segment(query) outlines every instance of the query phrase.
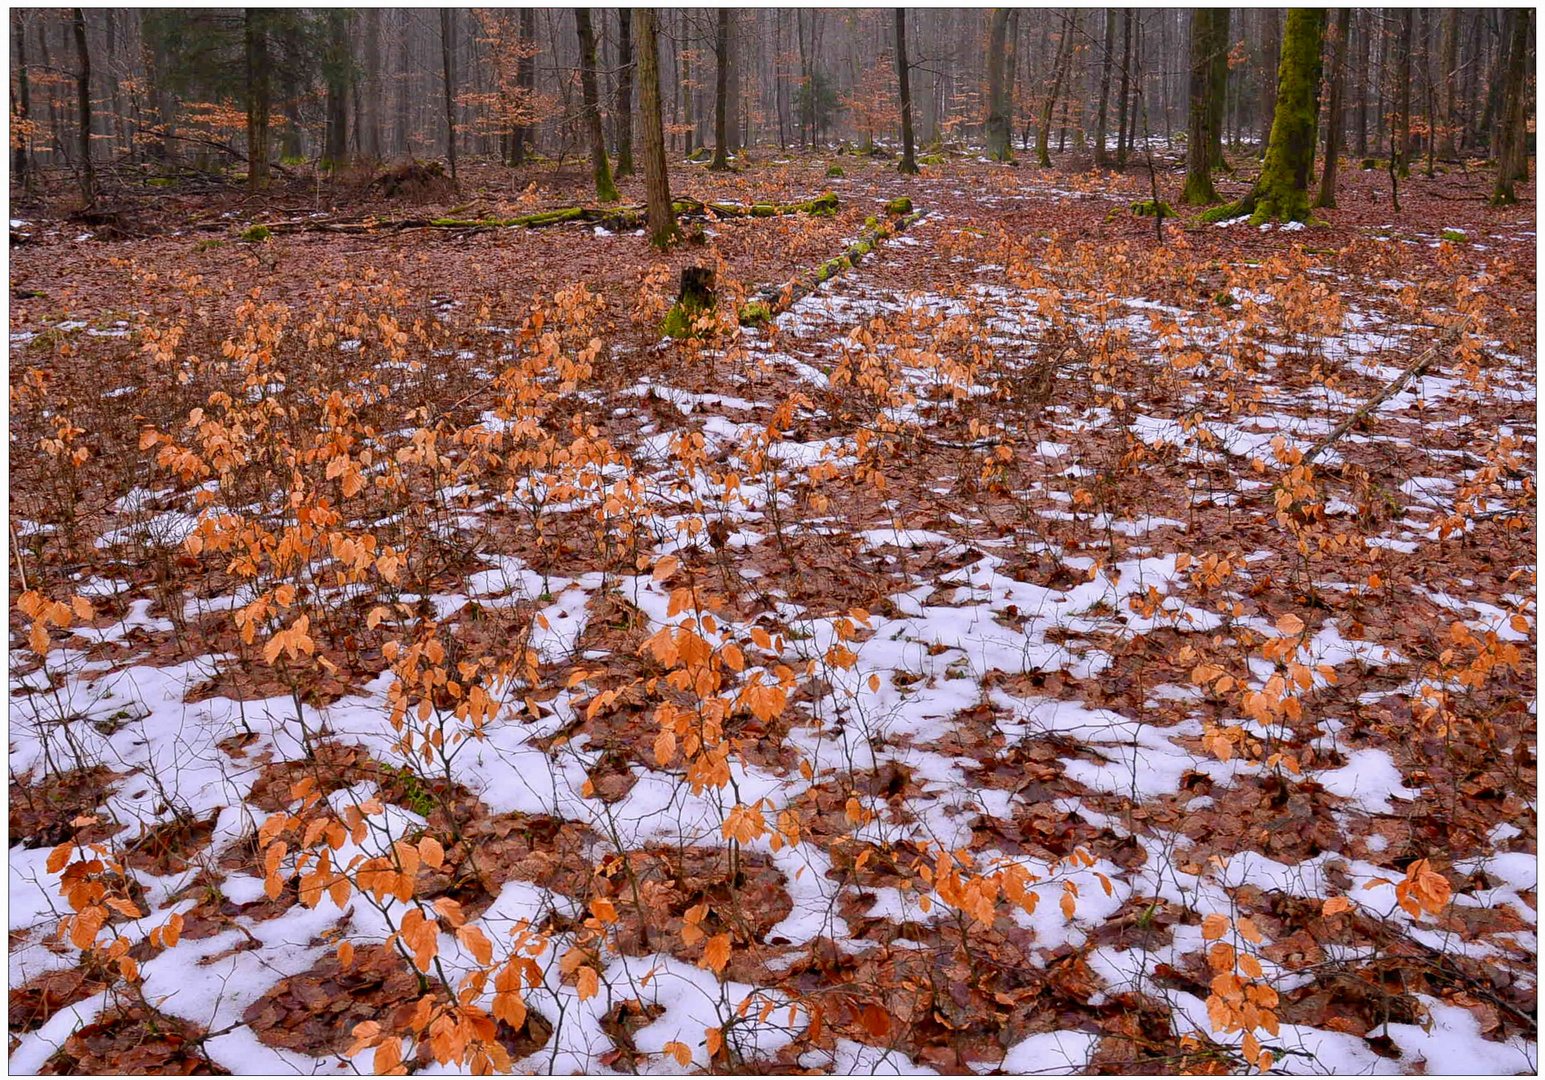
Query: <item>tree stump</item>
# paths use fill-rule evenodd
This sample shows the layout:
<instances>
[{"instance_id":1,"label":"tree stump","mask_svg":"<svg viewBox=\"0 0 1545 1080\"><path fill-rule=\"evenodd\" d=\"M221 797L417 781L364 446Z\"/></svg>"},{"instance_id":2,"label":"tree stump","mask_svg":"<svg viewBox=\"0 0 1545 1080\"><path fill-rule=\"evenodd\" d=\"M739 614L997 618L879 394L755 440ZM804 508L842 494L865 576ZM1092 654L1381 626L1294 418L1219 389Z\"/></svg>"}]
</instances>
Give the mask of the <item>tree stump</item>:
<instances>
[{"instance_id":1,"label":"tree stump","mask_svg":"<svg viewBox=\"0 0 1545 1080\"><path fill-rule=\"evenodd\" d=\"M694 321L705 312L712 312L717 307L717 295L715 289L715 273L712 268L701 266L688 266L681 271L678 298L668 313L661 328L670 337L681 338L693 336Z\"/></svg>"}]
</instances>

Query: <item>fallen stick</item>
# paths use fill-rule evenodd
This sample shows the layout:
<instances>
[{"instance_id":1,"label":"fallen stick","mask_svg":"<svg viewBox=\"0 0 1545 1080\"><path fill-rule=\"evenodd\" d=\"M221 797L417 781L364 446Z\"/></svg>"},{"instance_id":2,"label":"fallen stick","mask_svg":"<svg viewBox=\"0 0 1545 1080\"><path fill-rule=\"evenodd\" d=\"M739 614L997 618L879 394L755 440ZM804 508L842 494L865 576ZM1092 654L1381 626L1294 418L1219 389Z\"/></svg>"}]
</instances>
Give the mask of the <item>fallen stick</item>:
<instances>
[{"instance_id":1,"label":"fallen stick","mask_svg":"<svg viewBox=\"0 0 1545 1080\"><path fill-rule=\"evenodd\" d=\"M1458 340L1471 318L1467 316L1464 320L1451 327L1430 347L1379 392L1351 414L1301 458L1300 464L1310 464L1322 453L1341 438L1362 419L1404 388L1409 381L1423 372L1436 357L1441 348Z\"/></svg>"}]
</instances>

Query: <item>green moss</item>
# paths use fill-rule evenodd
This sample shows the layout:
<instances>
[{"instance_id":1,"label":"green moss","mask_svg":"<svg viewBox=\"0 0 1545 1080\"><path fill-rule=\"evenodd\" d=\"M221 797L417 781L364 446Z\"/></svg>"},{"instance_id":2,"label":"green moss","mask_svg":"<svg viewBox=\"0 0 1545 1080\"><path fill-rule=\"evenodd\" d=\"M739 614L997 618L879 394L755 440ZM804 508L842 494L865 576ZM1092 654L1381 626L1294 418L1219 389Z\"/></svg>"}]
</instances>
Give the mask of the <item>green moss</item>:
<instances>
[{"instance_id":1,"label":"green moss","mask_svg":"<svg viewBox=\"0 0 1545 1080\"><path fill-rule=\"evenodd\" d=\"M161 177L152 177L147 180L147 184L152 187L165 189L175 186L176 182L175 178Z\"/></svg>"},{"instance_id":2,"label":"green moss","mask_svg":"<svg viewBox=\"0 0 1545 1080\"><path fill-rule=\"evenodd\" d=\"M1454 243L1465 243L1467 238L1465 233L1461 230L1449 229L1445 229L1441 235L1442 239Z\"/></svg>"},{"instance_id":3,"label":"green moss","mask_svg":"<svg viewBox=\"0 0 1545 1080\"><path fill-rule=\"evenodd\" d=\"M214 249L223 245L224 241L217 239L206 239L196 244L194 250L197 252L201 252Z\"/></svg>"},{"instance_id":4,"label":"green moss","mask_svg":"<svg viewBox=\"0 0 1545 1080\"><path fill-rule=\"evenodd\" d=\"M941 165L946 161L945 156L941 154L928 154L917 159L918 165Z\"/></svg>"},{"instance_id":5,"label":"green moss","mask_svg":"<svg viewBox=\"0 0 1545 1080\"><path fill-rule=\"evenodd\" d=\"M699 306L678 301L670 309L661 324L661 332L674 339L680 340L694 337L696 333L694 323L706 310Z\"/></svg>"},{"instance_id":6,"label":"green moss","mask_svg":"<svg viewBox=\"0 0 1545 1080\"><path fill-rule=\"evenodd\" d=\"M845 172L842 166L833 164L826 169L825 176L828 178L841 178L845 177Z\"/></svg>"},{"instance_id":7,"label":"green moss","mask_svg":"<svg viewBox=\"0 0 1545 1080\"><path fill-rule=\"evenodd\" d=\"M865 218L864 226L865 230L872 230L879 224L879 220L875 215L870 215Z\"/></svg>"},{"instance_id":8,"label":"green moss","mask_svg":"<svg viewBox=\"0 0 1545 1080\"><path fill-rule=\"evenodd\" d=\"M771 204L756 204L752 206L751 213L753 217L768 217L777 215L777 207Z\"/></svg>"},{"instance_id":9,"label":"green moss","mask_svg":"<svg viewBox=\"0 0 1545 1080\"><path fill-rule=\"evenodd\" d=\"M739 321L742 326L759 326L768 323L771 319L771 310L768 304L758 301L754 301L746 303L740 312Z\"/></svg>"},{"instance_id":10,"label":"green moss","mask_svg":"<svg viewBox=\"0 0 1545 1080\"><path fill-rule=\"evenodd\" d=\"M695 163L703 163L712 160L712 152L706 147L699 146L686 160Z\"/></svg>"},{"instance_id":11,"label":"green moss","mask_svg":"<svg viewBox=\"0 0 1545 1080\"><path fill-rule=\"evenodd\" d=\"M1234 307L1238 302L1228 291L1222 291L1215 295L1214 302L1217 306L1224 307Z\"/></svg>"},{"instance_id":12,"label":"green moss","mask_svg":"<svg viewBox=\"0 0 1545 1080\"><path fill-rule=\"evenodd\" d=\"M1381 168L1376 158L1368 157L1363 159L1360 164L1361 171L1372 171Z\"/></svg>"},{"instance_id":13,"label":"green moss","mask_svg":"<svg viewBox=\"0 0 1545 1080\"><path fill-rule=\"evenodd\" d=\"M1130 206L1130 212L1137 216L1166 218L1175 216L1173 209L1165 201L1149 199L1133 202Z\"/></svg>"},{"instance_id":14,"label":"green moss","mask_svg":"<svg viewBox=\"0 0 1545 1080\"><path fill-rule=\"evenodd\" d=\"M913 205L910 198L904 196L887 201L884 206L885 213L892 216L902 216L913 212Z\"/></svg>"},{"instance_id":15,"label":"green moss","mask_svg":"<svg viewBox=\"0 0 1545 1080\"><path fill-rule=\"evenodd\" d=\"M258 224L251 227L241 234L240 238L244 241L256 243L268 240L272 234L270 229L265 225Z\"/></svg>"}]
</instances>

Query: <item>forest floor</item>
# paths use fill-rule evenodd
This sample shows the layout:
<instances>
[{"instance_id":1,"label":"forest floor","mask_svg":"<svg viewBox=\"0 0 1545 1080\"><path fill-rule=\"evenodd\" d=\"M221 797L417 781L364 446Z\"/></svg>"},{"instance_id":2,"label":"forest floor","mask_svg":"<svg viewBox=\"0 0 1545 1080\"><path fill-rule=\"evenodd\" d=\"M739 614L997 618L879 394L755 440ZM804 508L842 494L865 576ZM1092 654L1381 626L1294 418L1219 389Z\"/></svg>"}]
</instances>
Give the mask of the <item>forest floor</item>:
<instances>
[{"instance_id":1,"label":"forest floor","mask_svg":"<svg viewBox=\"0 0 1545 1080\"><path fill-rule=\"evenodd\" d=\"M299 184L264 195L164 192L96 225L13 209L11 259L10 1070L312 1073L488 1058L526 1072L1529 1073L1536 1072L1536 286L1534 201L1494 210L1480 170L1403 181L1395 213L1384 173L1348 172L1326 225L1273 228L1135 217L1148 175L1074 174L955 157L909 180L879 159L762 154L741 173L675 172L675 194L749 203L838 195L837 214L715 220L665 256L594 223L527 229L394 228L394 219L507 217L588 200L583 169L466 167L460 195L423 205ZM762 326L736 326L738 299L837 257L902 194L925 216ZM717 270L721 318L701 339L661 339L660 322L688 265ZM1342 432L1337 428L1413 364L1414 377ZM240 239L265 221L313 228Z\"/></svg>"}]
</instances>

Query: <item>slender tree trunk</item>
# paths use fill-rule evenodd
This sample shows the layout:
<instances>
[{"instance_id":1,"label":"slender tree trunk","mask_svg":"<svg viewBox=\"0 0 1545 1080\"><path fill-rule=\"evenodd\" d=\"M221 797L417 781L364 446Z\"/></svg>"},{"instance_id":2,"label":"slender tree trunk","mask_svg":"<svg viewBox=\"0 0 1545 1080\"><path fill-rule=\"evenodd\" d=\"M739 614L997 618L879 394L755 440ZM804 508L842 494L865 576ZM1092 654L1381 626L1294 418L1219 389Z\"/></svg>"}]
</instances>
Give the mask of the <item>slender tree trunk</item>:
<instances>
[{"instance_id":1,"label":"slender tree trunk","mask_svg":"<svg viewBox=\"0 0 1545 1080\"><path fill-rule=\"evenodd\" d=\"M381 12L380 8L365 8L364 13L364 51L365 79L363 99L363 121L360 134L362 156L373 163L382 159L381 132L381 93L380 80L381 68L380 35Z\"/></svg>"},{"instance_id":2,"label":"slender tree trunk","mask_svg":"<svg viewBox=\"0 0 1545 1080\"><path fill-rule=\"evenodd\" d=\"M24 125L30 126L31 105L30 98L29 72L26 55L26 37L25 14L21 8L11 8L10 15L14 54L14 64L17 75L17 100L13 108L13 115ZM20 181L26 194L30 196L33 192L35 184L29 150L31 142L30 130L14 141L12 165L14 178Z\"/></svg>"},{"instance_id":3,"label":"slender tree trunk","mask_svg":"<svg viewBox=\"0 0 1545 1080\"><path fill-rule=\"evenodd\" d=\"M632 121L634 78L634 61L631 34L631 9L619 9L619 30L618 51L619 71L614 109L617 140L617 166L615 177L631 176L635 172L632 142Z\"/></svg>"},{"instance_id":4,"label":"slender tree trunk","mask_svg":"<svg viewBox=\"0 0 1545 1080\"><path fill-rule=\"evenodd\" d=\"M1011 124L1005 75L1005 55L1009 8L996 8L991 13L987 57L988 92L989 97L986 124L986 140L990 156L997 160L1006 161L1011 159Z\"/></svg>"},{"instance_id":5,"label":"slender tree trunk","mask_svg":"<svg viewBox=\"0 0 1545 1080\"><path fill-rule=\"evenodd\" d=\"M619 196L611 175L605 143L597 84L595 40L590 9L577 7L574 11L580 54L579 60L585 120L589 135L591 158L598 199L603 202L616 202Z\"/></svg>"},{"instance_id":6,"label":"slender tree trunk","mask_svg":"<svg viewBox=\"0 0 1545 1080\"><path fill-rule=\"evenodd\" d=\"M1219 220L1249 213L1252 225L1272 221L1306 221L1310 216L1308 189L1316 146L1323 29L1327 9L1294 9L1289 10L1283 37L1274 121L1262 170L1250 194L1237 203L1205 212L1202 220Z\"/></svg>"},{"instance_id":7,"label":"slender tree trunk","mask_svg":"<svg viewBox=\"0 0 1545 1080\"><path fill-rule=\"evenodd\" d=\"M1526 87L1528 42L1532 10L1517 9L1511 12L1512 17L1506 55L1503 114L1499 126L1502 136L1498 164L1498 177L1490 200L1493 205L1508 205L1518 202L1514 184L1521 171L1527 179L1527 130Z\"/></svg>"},{"instance_id":8,"label":"slender tree trunk","mask_svg":"<svg viewBox=\"0 0 1545 1080\"><path fill-rule=\"evenodd\" d=\"M455 83L454 53L455 49L455 11L450 8L440 8L440 15L442 74L444 116L447 127L447 156L453 182L459 182L457 164L457 144L454 107Z\"/></svg>"},{"instance_id":9,"label":"slender tree trunk","mask_svg":"<svg viewBox=\"0 0 1545 1080\"><path fill-rule=\"evenodd\" d=\"M669 245L677 229L671 201L665 153L655 8L633 8L633 31L638 57L642 151L647 203L646 228L651 244L662 249Z\"/></svg>"},{"instance_id":10,"label":"slender tree trunk","mask_svg":"<svg viewBox=\"0 0 1545 1080\"><path fill-rule=\"evenodd\" d=\"M678 88L682 96L683 105L682 124L685 129L684 140L684 156L690 158L694 154L696 145L696 124L694 114L695 89L692 84L691 67L692 53L689 15L683 11L683 35L679 51L681 66L681 79Z\"/></svg>"},{"instance_id":11,"label":"slender tree trunk","mask_svg":"<svg viewBox=\"0 0 1545 1080\"><path fill-rule=\"evenodd\" d=\"M327 11L328 44L327 101L327 133L324 157L327 168L338 169L346 163L348 143L347 70L350 55L346 36L345 13L341 8Z\"/></svg>"},{"instance_id":12,"label":"slender tree trunk","mask_svg":"<svg viewBox=\"0 0 1545 1080\"><path fill-rule=\"evenodd\" d=\"M1038 166L1049 168L1052 164L1049 153L1049 142L1054 110L1071 54L1073 38L1069 27L1065 24L1063 29L1056 59L1052 84L1044 99L1036 149Z\"/></svg>"},{"instance_id":13,"label":"slender tree trunk","mask_svg":"<svg viewBox=\"0 0 1545 1080\"><path fill-rule=\"evenodd\" d=\"M1414 26L1414 8L1403 8L1400 12L1400 37L1396 59L1395 85L1396 101L1396 115L1391 135L1394 146L1392 152L1398 174L1402 178L1409 177L1410 139L1411 78L1411 54Z\"/></svg>"},{"instance_id":14,"label":"slender tree trunk","mask_svg":"<svg viewBox=\"0 0 1545 1080\"><path fill-rule=\"evenodd\" d=\"M1443 13L1441 45L1442 103L1442 127L1439 139L1439 155L1446 161L1456 159L1456 122L1455 105L1458 80L1458 8L1446 8Z\"/></svg>"},{"instance_id":15,"label":"slender tree trunk","mask_svg":"<svg viewBox=\"0 0 1545 1080\"><path fill-rule=\"evenodd\" d=\"M1127 157L1127 129L1132 43L1132 25L1133 9L1128 8L1123 10L1123 57L1121 67L1120 99L1118 109L1118 131L1117 168L1125 169Z\"/></svg>"},{"instance_id":16,"label":"slender tree trunk","mask_svg":"<svg viewBox=\"0 0 1545 1080\"><path fill-rule=\"evenodd\" d=\"M895 8L894 13L895 50L901 114L903 153L898 169L902 174L915 175L920 171L916 163L913 118L913 106L910 88L905 15L905 8Z\"/></svg>"},{"instance_id":17,"label":"slender tree trunk","mask_svg":"<svg viewBox=\"0 0 1545 1080\"><path fill-rule=\"evenodd\" d=\"M709 166L710 171L729 171L727 139L727 105L729 42L729 8L719 8L717 12L715 46L716 75L715 86L715 148L713 158Z\"/></svg>"},{"instance_id":18,"label":"slender tree trunk","mask_svg":"<svg viewBox=\"0 0 1545 1080\"><path fill-rule=\"evenodd\" d=\"M1225 110L1228 100L1231 80L1228 59L1230 48L1230 11L1226 7L1211 10L1212 30L1211 70L1209 76L1209 116L1208 127L1212 168L1228 172L1233 172L1223 153ZM1236 87L1235 100L1238 96Z\"/></svg>"},{"instance_id":19,"label":"slender tree trunk","mask_svg":"<svg viewBox=\"0 0 1545 1080\"><path fill-rule=\"evenodd\" d=\"M257 191L266 186L270 180L269 157L269 134L271 103L269 50L265 14L262 10L247 8L244 14L244 37L246 68L248 183L250 189Z\"/></svg>"},{"instance_id":20,"label":"slender tree trunk","mask_svg":"<svg viewBox=\"0 0 1545 1080\"><path fill-rule=\"evenodd\" d=\"M1336 32L1335 48L1327 109L1327 130L1325 154L1319 193L1314 205L1318 207L1335 208L1338 163L1343 139L1344 116L1343 99L1350 42L1351 9L1344 8L1339 11Z\"/></svg>"},{"instance_id":21,"label":"slender tree trunk","mask_svg":"<svg viewBox=\"0 0 1545 1080\"><path fill-rule=\"evenodd\" d=\"M1093 152L1093 163L1096 168L1105 168L1107 164L1106 142L1108 101L1113 61L1113 42L1115 31L1116 9L1108 7L1105 11L1100 87Z\"/></svg>"},{"instance_id":22,"label":"slender tree trunk","mask_svg":"<svg viewBox=\"0 0 1545 1080\"><path fill-rule=\"evenodd\" d=\"M1371 24L1372 12L1365 11L1359 14L1357 24L1358 49L1357 76L1357 100L1354 115L1354 144L1359 158L1367 158L1369 145L1368 118Z\"/></svg>"},{"instance_id":23,"label":"slender tree trunk","mask_svg":"<svg viewBox=\"0 0 1545 1080\"><path fill-rule=\"evenodd\" d=\"M77 96L79 116L78 138L81 169L80 176L81 191L84 204L88 208L94 205L96 196L96 183L91 143L91 128L92 114L90 84L91 76L90 58L87 41L84 9L76 7L74 11L73 26L78 67L77 82Z\"/></svg>"}]
</instances>

